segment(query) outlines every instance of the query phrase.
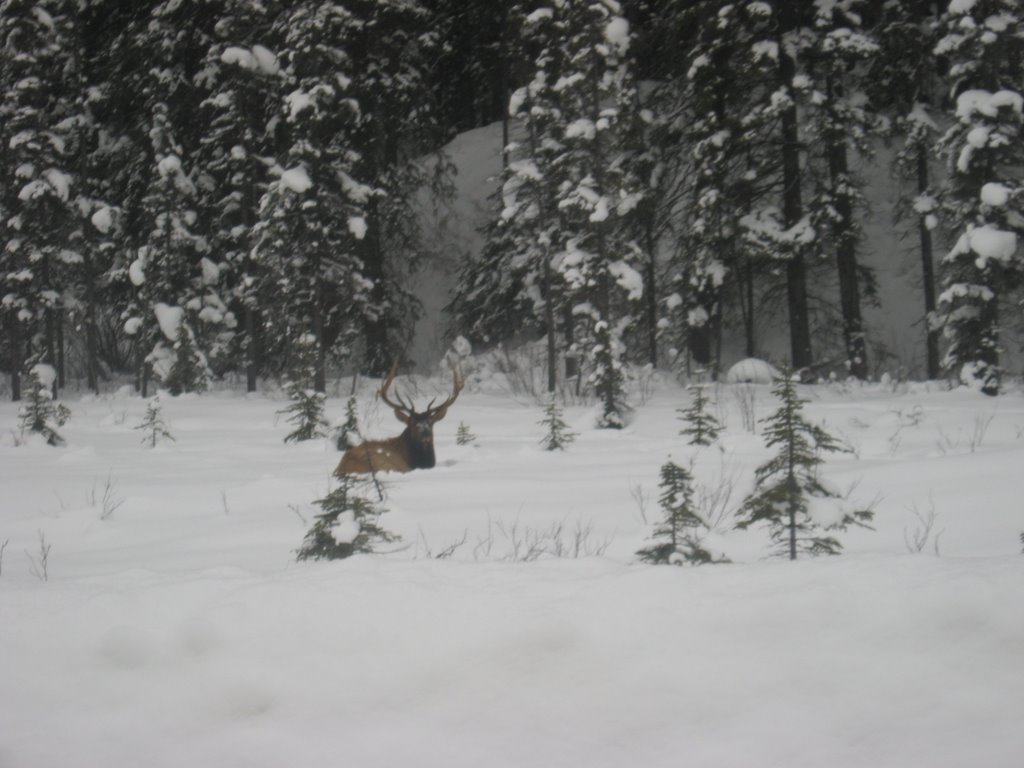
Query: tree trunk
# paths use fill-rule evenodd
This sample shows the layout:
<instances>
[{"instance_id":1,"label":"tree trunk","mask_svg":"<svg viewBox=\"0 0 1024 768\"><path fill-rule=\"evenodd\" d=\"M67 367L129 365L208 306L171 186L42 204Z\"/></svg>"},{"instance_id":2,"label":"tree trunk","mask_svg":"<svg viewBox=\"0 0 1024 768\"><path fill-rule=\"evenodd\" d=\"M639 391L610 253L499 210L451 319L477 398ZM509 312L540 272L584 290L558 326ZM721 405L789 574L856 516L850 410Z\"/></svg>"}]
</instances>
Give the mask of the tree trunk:
<instances>
[{"instance_id":1,"label":"tree trunk","mask_svg":"<svg viewBox=\"0 0 1024 768\"><path fill-rule=\"evenodd\" d=\"M926 346L927 362L927 376L929 380L939 379L941 373L939 353L939 330L931 328L931 320L936 309L935 275L933 257L933 246L931 232L923 216L919 220L919 235L921 250L922 275L925 309ZM924 194L929 188L929 176L928 157L926 148L922 144L917 151L917 174L918 192Z\"/></svg>"},{"instance_id":2,"label":"tree trunk","mask_svg":"<svg viewBox=\"0 0 1024 768\"><path fill-rule=\"evenodd\" d=\"M644 233L646 257L644 277L645 305L648 342L648 360L652 367L656 369L658 362L657 333L657 279L655 257L656 250L655 217L654 211L650 209L645 217L645 229Z\"/></svg>"},{"instance_id":3,"label":"tree trunk","mask_svg":"<svg viewBox=\"0 0 1024 768\"><path fill-rule=\"evenodd\" d=\"M797 247L787 262L786 274L792 367L798 371L812 364L808 301L806 283L806 268L802 251ZM781 146L783 178L783 209L784 225L788 229L797 225L803 217L800 170L798 118L795 102L781 113ZM779 39L779 83L789 96L793 96L792 82L795 75L795 61L786 51L785 40ZM784 21L783 26L785 30L797 26L794 21L790 27Z\"/></svg>"},{"instance_id":4,"label":"tree trunk","mask_svg":"<svg viewBox=\"0 0 1024 768\"><path fill-rule=\"evenodd\" d=\"M843 331L846 355L850 375L861 380L867 379L867 353L860 304L856 250L856 241L853 222L853 206L850 196L840 189L849 183L847 147L840 137L833 135L829 140L827 149L831 184L837 217L833 229L836 252Z\"/></svg>"},{"instance_id":5,"label":"tree trunk","mask_svg":"<svg viewBox=\"0 0 1024 768\"><path fill-rule=\"evenodd\" d=\"M64 335L65 329L64 315L63 311L58 311L55 321L56 325L56 359L55 359L57 374L56 385L58 389L63 390L66 385L66 366L65 339ZM55 390L54 395L56 399L57 394Z\"/></svg>"},{"instance_id":6,"label":"tree trunk","mask_svg":"<svg viewBox=\"0 0 1024 768\"><path fill-rule=\"evenodd\" d=\"M9 315L9 358L12 401L16 402L21 400L22 393L21 388L21 374L23 363L21 344L20 322L16 310L10 310Z\"/></svg>"},{"instance_id":7,"label":"tree trunk","mask_svg":"<svg viewBox=\"0 0 1024 768\"><path fill-rule=\"evenodd\" d=\"M557 351L555 339L556 330L555 323L554 303L552 295L552 280L550 259L545 254L543 269L544 295L545 299L544 314L547 333L547 388L549 393L554 394L557 386Z\"/></svg>"},{"instance_id":8,"label":"tree trunk","mask_svg":"<svg viewBox=\"0 0 1024 768\"><path fill-rule=\"evenodd\" d=\"M250 306L246 306L244 312L244 320L247 351L246 376L248 393L257 392L258 376L261 364L261 360L257 330L258 325L257 310Z\"/></svg>"},{"instance_id":9,"label":"tree trunk","mask_svg":"<svg viewBox=\"0 0 1024 768\"><path fill-rule=\"evenodd\" d=\"M324 322L321 291L318 285L314 293L313 312L312 322L313 326L313 331L316 341L316 360L313 385L315 390L320 393L326 393L326 348L324 334Z\"/></svg>"}]
</instances>

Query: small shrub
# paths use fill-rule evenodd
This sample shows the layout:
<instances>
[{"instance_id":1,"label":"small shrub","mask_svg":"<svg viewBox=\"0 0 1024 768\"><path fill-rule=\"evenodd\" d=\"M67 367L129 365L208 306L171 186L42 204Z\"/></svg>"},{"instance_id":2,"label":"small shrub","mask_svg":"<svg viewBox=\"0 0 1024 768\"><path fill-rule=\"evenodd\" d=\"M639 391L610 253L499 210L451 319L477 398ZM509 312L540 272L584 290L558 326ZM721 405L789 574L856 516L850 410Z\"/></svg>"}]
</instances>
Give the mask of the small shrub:
<instances>
[{"instance_id":1,"label":"small shrub","mask_svg":"<svg viewBox=\"0 0 1024 768\"><path fill-rule=\"evenodd\" d=\"M174 441L175 439L168 430L162 416L162 407L158 394L149 400L142 422L134 428L143 431L142 444L155 448L160 439Z\"/></svg>"},{"instance_id":2,"label":"small shrub","mask_svg":"<svg viewBox=\"0 0 1024 768\"><path fill-rule=\"evenodd\" d=\"M548 451L564 450L567 445L573 442L577 435L570 430L567 423L562 419L562 412L553 393L549 398L544 411L544 418L538 423L546 428L546 433L540 444Z\"/></svg>"},{"instance_id":3,"label":"small shrub","mask_svg":"<svg viewBox=\"0 0 1024 768\"><path fill-rule=\"evenodd\" d=\"M297 554L297 560L343 559L358 553L374 553L376 546L397 541L399 537L389 532L380 525L379 518L386 510L366 497L363 492L368 483L351 475L342 475L336 488L325 497L313 502L324 511L315 516L314 522Z\"/></svg>"},{"instance_id":4,"label":"small shrub","mask_svg":"<svg viewBox=\"0 0 1024 768\"><path fill-rule=\"evenodd\" d=\"M725 558L716 559L713 554L703 547L697 533L707 523L695 512L693 500L693 478L685 468L670 461L661 466L661 480L658 486L663 490L658 502L664 513L661 523L656 527L652 537L655 543L635 553L643 561L655 564L702 564L716 562L726 562Z\"/></svg>"},{"instance_id":5,"label":"small shrub","mask_svg":"<svg viewBox=\"0 0 1024 768\"><path fill-rule=\"evenodd\" d=\"M40 434L50 446L64 445L65 440L56 429L64 425L70 417L70 411L63 403L55 403L53 399L52 387L56 374L51 365L37 364L30 371L25 403L19 410L19 425L23 433L27 431Z\"/></svg>"},{"instance_id":6,"label":"small shrub","mask_svg":"<svg viewBox=\"0 0 1024 768\"><path fill-rule=\"evenodd\" d=\"M316 338L311 334L303 334L296 343L295 358L284 387L292 404L279 412L289 415L288 421L296 428L284 438L285 443L309 440L326 436L329 425L324 415L326 397L324 393L316 391L314 387L317 347Z\"/></svg>"},{"instance_id":7,"label":"small shrub","mask_svg":"<svg viewBox=\"0 0 1024 768\"><path fill-rule=\"evenodd\" d=\"M476 441L477 437L472 433L467 425L460 421L456 435L456 444L462 446L470 444Z\"/></svg>"},{"instance_id":8,"label":"small shrub","mask_svg":"<svg viewBox=\"0 0 1024 768\"><path fill-rule=\"evenodd\" d=\"M720 422L708 410L708 401L704 393L704 386L700 384L693 384L688 387L693 396L693 400L689 408L677 410L685 425L679 434L689 438L689 445L709 446L717 440L722 429Z\"/></svg>"}]
</instances>

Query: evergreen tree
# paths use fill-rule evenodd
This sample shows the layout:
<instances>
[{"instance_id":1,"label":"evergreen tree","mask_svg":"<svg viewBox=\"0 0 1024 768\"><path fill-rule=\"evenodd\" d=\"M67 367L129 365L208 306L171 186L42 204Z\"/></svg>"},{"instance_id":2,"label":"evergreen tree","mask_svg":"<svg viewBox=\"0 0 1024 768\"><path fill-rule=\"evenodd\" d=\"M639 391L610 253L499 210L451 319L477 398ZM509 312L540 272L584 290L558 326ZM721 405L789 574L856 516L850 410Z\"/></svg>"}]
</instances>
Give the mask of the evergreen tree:
<instances>
[{"instance_id":1,"label":"evergreen tree","mask_svg":"<svg viewBox=\"0 0 1024 768\"><path fill-rule=\"evenodd\" d=\"M203 392L209 388L210 371L205 356L198 348L192 330L185 321L184 316L178 325L174 338L169 367L163 377L163 384L172 395L178 395L187 392Z\"/></svg>"},{"instance_id":2,"label":"evergreen tree","mask_svg":"<svg viewBox=\"0 0 1024 768\"><path fill-rule=\"evenodd\" d=\"M358 444L361 438L361 433L358 425L357 402L355 395L353 394L346 400L345 420L336 433L336 438L335 442L337 449L343 451Z\"/></svg>"},{"instance_id":3,"label":"evergreen tree","mask_svg":"<svg viewBox=\"0 0 1024 768\"><path fill-rule=\"evenodd\" d=\"M855 214L863 202L858 178L851 170L850 155L855 153L864 158L870 155L869 138L878 132L881 124L866 96L866 64L879 54L879 45L865 29L859 12L865 3L858 0L845 0L836 3L818 4L813 24L813 41L807 48L808 67L816 81L808 99L809 134L821 141L823 173L818 192L809 205L816 230L830 235L829 249L835 254L846 365L850 376L863 380L868 376L867 346L861 308L862 297L873 290L873 281L866 281L868 273L858 262L857 249L862 236Z\"/></svg>"},{"instance_id":4,"label":"evergreen tree","mask_svg":"<svg viewBox=\"0 0 1024 768\"><path fill-rule=\"evenodd\" d=\"M661 466L659 486L662 490L659 502L664 514L663 520L655 529L652 538L655 543L636 552L640 559L653 564L694 565L716 562L727 562L724 558L715 559L714 555L703 547L696 532L702 527L706 527L706 523L694 509L693 500L692 475L684 468L670 461Z\"/></svg>"},{"instance_id":5,"label":"evergreen tree","mask_svg":"<svg viewBox=\"0 0 1024 768\"><path fill-rule=\"evenodd\" d=\"M707 410L708 401L705 395L703 385L694 383L687 387L693 398L689 408L677 410L686 426L680 431L680 435L689 437L689 445L707 446L712 444L717 440L722 428L716 417Z\"/></svg>"},{"instance_id":6,"label":"evergreen tree","mask_svg":"<svg viewBox=\"0 0 1024 768\"><path fill-rule=\"evenodd\" d=\"M325 391L327 361L350 356L368 306L371 285L359 252L368 227L364 209L374 191L356 180L355 167L359 160L353 137L361 109L351 90L352 61L344 47L359 19L336 3L304 2L294 5L279 22L284 41L280 56L289 83L280 105L287 147L274 171L277 177L262 197L254 254L281 311L276 322L265 329L286 368L291 340L311 333L315 343L315 376L312 385L317 392Z\"/></svg>"},{"instance_id":7,"label":"evergreen tree","mask_svg":"<svg viewBox=\"0 0 1024 768\"><path fill-rule=\"evenodd\" d=\"M940 23L943 35L935 48L936 55L948 57L955 101L955 120L939 143L948 162L950 180L944 200L950 222L959 239L943 260L943 291L939 298L940 316L949 345L944 366L962 382L992 396L999 393L1002 375L1000 359L1000 299L1021 283L1022 259L1018 238L1024 231L1024 196L1021 169L1024 163L1024 12L1016 0L980 0L976 2L951 2Z\"/></svg>"},{"instance_id":8,"label":"evergreen tree","mask_svg":"<svg viewBox=\"0 0 1024 768\"><path fill-rule=\"evenodd\" d=\"M324 415L326 398L323 392L316 389L315 384L317 373L317 349L316 338L311 334L305 334L296 339L292 363L284 387L292 404L280 412L289 415L288 421L295 425L295 429L285 437L284 442L297 442L326 436L329 425Z\"/></svg>"},{"instance_id":9,"label":"evergreen tree","mask_svg":"<svg viewBox=\"0 0 1024 768\"><path fill-rule=\"evenodd\" d=\"M637 318L636 302L643 296L643 255L627 224L643 196L629 162L634 156L624 144L631 124L627 112L636 106L635 84L626 61L630 36L616 0L565 0L554 8L563 21L564 64L553 90L557 93L562 147L553 162L553 175L558 184L558 209L561 213L564 244L557 267L565 280L577 326L577 346L594 368L590 380L602 406L598 427L622 428L627 407L622 362L625 355L624 332Z\"/></svg>"},{"instance_id":10,"label":"evergreen tree","mask_svg":"<svg viewBox=\"0 0 1024 768\"><path fill-rule=\"evenodd\" d=\"M76 220L71 135L74 123L74 95L63 86L76 54L66 33L68 6L61 1L4 0L0 5L0 299L0 320L6 333L13 399L20 398L20 373L33 361L46 362L57 370L54 388L63 383L63 326L71 268L83 259L71 240Z\"/></svg>"},{"instance_id":11,"label":"evergreen tree","mask_svg":"<svg viewBox=\"0 0 1024 768\"><path fill-rule=\"evenodd\" d=\"M546 433L541 443L546 451L564 450L567 445L574 441L576 434L571 431L562 416L562 412L553 393L549 393L544 412L544 418L538 423L546 429Z\"/></svg>"},{"instance_id":12,"label":"evergreen tree","mask_svg":"<svg viewBox=\"0 0 1024 768\"><path fill-rule=\"evenodd\" d=\"M456 441L457 445L467 445L476 441L477 437L473 434L468 426L462 422L460 422L456 434Z\"/></svg>"},{"instance_id":13,"label":"evergreen tree","mask_svg":"<svg viewBox=\"0 0 1024 768\"><path fill-rule=\"evenodd\" d=\"M232 314L244 318L240 329L229 326L221 344L230 344L237 363L244 359L248 391L254 391L262 368L260 322L265 305L272 302L260 263L253 258L254 226L258 218L260 198L267 185L267 159L275 150L270 123L282 96L283 75L276 55L267 45L272 45L270 24L278 7L254 0L226 0L214 30L214 38L206 54L203 70L195 78L207 94L200 106L202 118L208 127L197 149L197 160L202 171L199 192L201 206L207 212L211 249L222 256L220 267Z\"/></svg>"},{"instance_id":14,"label":"evergreen tree","mask_svg":"<svg viewBox=\"0 0 1024 768\"><path fill-rule=\"evenodd\" d=\"M159 395L156 395L148 401L146 411L142 421L134 428L143 431L142 444L155 448L159 440L164 439L174 442L176 440L169 431L163 417Z\"/></svg>"},{"instance_id":15,"label":"evergreen tree","mask_svg":"<svg viewBox=\"0 0 1024 768\"><path fill-rule=\"evenodd\" d=\"M355 554L376 552L375 546L396 542L400 538L382 527L378 518L386 511L365 496L362 489L368 483L350 475L343 475L338 478L338 485L323 498L314 502L323 511L316 516L314 524L307 534L297 556L297 560L344 559Z\"/></svg>"},{"instance_id":16,"label":"evergreen tree","mask_svg":"<svg viewBox=\"0 0 1024 768\"><path fill-rule=\"evenodd\" d=\"M837 538L818 531L844 530L851 524L866 527L874 514L869 510L829 513L824 520L821 513L811 509L812 499L834 500L840 496L822 483L818 476L818 468L823 462L822 453L850 451L823 429L806 421L802 413L804 400L799 397L791 371L785 370L773 387L773 393L780 401L779 410L762 420L767 447L779 449L777 455L755 470L755 491L747 498L737 514L740 518L736 528L745 529L759 522L766 522L772 543L778 554L786 554L792 561L801 552L813 555L838 554L842 548Z\"/></svg>"},{"instance_id":17,"label":"evergreen tree","mask_svg":"<svg viewBox=\"0 0 1024 768\"><path fill-rule=\"evenodd\" d=\"M70 417L70 410L62 403L55 402L52 392L57 372L48 364L37 364L29 371L28 390L25 394L25 402L19 409L19 423L22 432L31 432L41 435L50 446L64 445L65 440L56 429L64 425Z\"/></svg>"}]
</instances>

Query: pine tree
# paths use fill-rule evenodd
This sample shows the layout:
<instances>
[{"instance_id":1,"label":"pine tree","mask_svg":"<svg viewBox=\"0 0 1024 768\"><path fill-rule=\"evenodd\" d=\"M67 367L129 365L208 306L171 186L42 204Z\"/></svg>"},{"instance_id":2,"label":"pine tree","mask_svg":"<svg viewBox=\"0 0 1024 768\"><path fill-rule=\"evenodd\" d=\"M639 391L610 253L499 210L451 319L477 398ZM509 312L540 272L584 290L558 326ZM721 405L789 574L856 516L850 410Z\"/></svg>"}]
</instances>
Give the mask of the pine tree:
<instances>
[{"instance_id":1,"label":"pine tree","mask_svg":"<svg viewBox=\"0 0 1024 768\"><path fill-rule=\"evenodd\" d=\"M470 444L476 441L476 436L471 431L469 427L464 423L460 421L456 435L456 443L461 446Z\"/></svg>"},{"instance_id":2,"label":"pine tree","mask_svg":"<svg viewBox=\"0 0 1024 768\"><path fill-rule=\"evenodd\" d=\"M544 410L544 417L538 424L546 428L546 433L541 443L546 451L564 450L567 445L573 442L577 435L571 431L562 416L562 412L553 393L550 393Z\"/></svg>"},{"instance_id":3,"label":"pine tree","mask_svg":"<svg viewBox=\"0 0 1024 768\"><path fill-rule=\"evenodd\" d=\"M722 428L721 424L715 416L707 410L708 401L704 392L704 385L697 383L689 385L688 389L692 396L692 402L689 408L677 410L686 426L679 433L690 438L688 442L690 445L707 446L712 444L717 440Z\"/></svg>"},{"instance_id":4,"label":"pine tree","mask_svg":"<svg viewBox=\"0 0 1024 768\"><path fill-rule=\"evenodd\" d=\"M360 159L354 136L362 108L351 91L353 62L344 48L360 21L341 5L323 2L298 2L278 20L279 31L284 40L280 56L287 82L286 94L279 104L281 121L287 144L274 171L277 177L261 198L254 256L279 309L277 321L266 326L267 337L280 359L286 361L292 339L312 334L315 347L315 377L311 386L320 393L325 390L328 361L350 357L369 304L372 286L359 252L368 230L366 208L375 191L359 181L355 167Z\"/></svg>"},{"instance_id":5,"label":"pine tree","mask_svg":"<svg viewBox=\"0 0 1024 768\"><path fill-rule=\"evenodd\" d=\"M71 269L83 259L71 238L77 222L73 160L74 93L69 93L64 81L75 53L66 31L72 9L58 0L35 2L4 0L0 5L0 131L0 298L0 323L6 332L13 399L20 397L20 372L24 370L30 349L34 360L44 362L56 368L55 389L64 382L62 334Z\"/></svg>"},{"instance_id":6,"label":"pine tree","mask_svg":"<svg viewBox=\"0 0 1024 768\"><path fill-rule=\"evenodd\" d=\"M148 401L146 411L142 421L134 428L143 431L142 444L155 448L159 440L164 439L175 442L175 438L169 431L163 417L159 395L156 395Z\"/></svg>"},{"instance_id":7,"label":"pine tree","mask_svg":"<svg viewBox=\"0 0 1024 768\"><path fill-rule=\"evenodd\" d=\"M1000 299L1020 283L1024 265L1018 239L1024 232L1024 196L1020 169L1024 163L1024 81L1020 66L1024 53L1024 12L1016 0L983 0L951 3L940 21L943 36L936 45L935 54L948 57L955 101L955 121L939 142L948 163L950 181L944 198L950 223L960 237L943 260L943 291L939 298L940 318L949 345L944 365L951 375L989 395L999 394L1002 376L1000 341Z\"/></svg>"},{"instance_id":8,"label":"pine tree","mask_svg":"<svg viewBox=\"0 0 1024 768\"><path fill-rule=\"evenodd\" d=\"M400 538L380 526L379 517L386 511L363 495L363 488L367 483L350 475L343 475L338 478L338 485L323 498L314 503L322 509L306 536L297 556L297 560L343 559L356 554L376 552L375 546L396 542Z\"/></svg>"},{"instance_id":9,"label":"pine tree","mask_svg":"<svg viewBox=\"0 0 1024 768\"><path fill-rule=\"evenodd\" d=\"M358 423L357 400L353 393L346 401L345 420L337 431L335 443L338 450L343 451L358 444L361 434Z\"/></svg>"},{"instance_id":10,"label":"pine tree","mask_svg":"<svg viewBox=\"0 0 1024 768\"><path fill-rule=\"evenodd\" d=\"M659 502L664 514L663 521L655 528L652 538L656 543L637 552L640 559L648 563L681 565L687 563L696 565L714 562L728 562L723 558L715 559L714 555L703 547L696 532L702 527L706 527L706 523L694 509L692 475L684 468L670 461L661 466L659 486L662 490Z\"/></svg>"},{"instance_id":11,"label":"pine tree","mask_svg":"<svg viewBox=\"0 0 1024 768\"><path fill-rule=\"evenodd\" d=\"M209 388L210 372L205 356L198 348L192 329L183 318L177 328L173 343L170 366L163 378L163 384L172 395L178 395L187 392L203 392Z\"/></svg>"},{"instance_id":12,"label":"pine tree","mask_svg":"<svg viewBox=\"0 0 1024 768\"><path fill-rule=\"evenodd\" d=\"M849 452L839 441L822 428L807 422L802 414L804 400L799 397L792 372L786 369L771 390L781 402L779 410L762 420L767 447L778 447L778 454L755 470L755 491L747 498L737 514L741 520L735 525L739 529L745 529L758 522L766 522L772 543L778 554L786 554L792 561L801 552L813 555L840 553L842 546L834 536L819 534L819 528L826 531L845 530L850 524L865 527L874 515L869 509L829 514L827 522L821 520L821 515L811 510L812 499L834 500L840 496L822 483L818 476L818 468L824 461L822 453Z\"/></svg>"},{"instance_id":13,"label":"pine tree","mask_svg":"<svg viewBox=\"0 0 1024 768\"><path fill-rule=\"evenodd\" d=\"M56 429L64 425L70 417L70 410L62 403L55 402L52 392L57 373L51 366L44 364L37 364L29 371L28 388L25 394L25 402L19 409L19 424L22 432L31 432L41 435L50 446L62 445L66 442Z\"/></svg>"},{"instance_id":14,"label":"pine tree","mask_svg":"<svg viewBox=\"0 0 1024 768\"><path fill-rule=\"evenodd\" d=\"M284 442L297 442L326 436L329 425L324 415L326 396L315 388L317 348L316 339L310 334L305 334L296 339L292 365L287 377L284 387L292 404L279 413L289 414L288 420L296 428L284 438Z\"/></svg>"}]
</instances>

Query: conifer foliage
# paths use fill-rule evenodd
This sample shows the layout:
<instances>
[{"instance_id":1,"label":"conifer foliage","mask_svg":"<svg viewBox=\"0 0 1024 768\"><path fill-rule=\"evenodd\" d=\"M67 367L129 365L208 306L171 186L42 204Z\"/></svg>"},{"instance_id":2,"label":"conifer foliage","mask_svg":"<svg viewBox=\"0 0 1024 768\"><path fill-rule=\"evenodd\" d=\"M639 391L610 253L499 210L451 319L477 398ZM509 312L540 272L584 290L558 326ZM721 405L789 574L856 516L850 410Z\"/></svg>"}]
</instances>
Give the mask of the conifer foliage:
<instances>
[{"instance_id":1,"label":"conifer foliage","mask_svg":"<svg viewBox=\"0 0 1024 768\"><path fill-rule=\"evenodd\" d=\"M685 424L679 434L689 438L689 445L707 446L712 444L717 440L722 428L721 424L715 416L708 411L708 401L704 392L704 385L699 384L692 384L688 387L693 399L689 408L677 410Z\"/></svg>"},{"instance_id":2,"label":"conifer foliage","mask_svg":"<svg viewBox=\"0 0 1024 768\"><path fill-rule=\"evenodd\" d=\"M160 398L158 394L147 402L146 411L140 424L134 428L143 431L142 444L155 448L160 440L166 440L175 441L163 418Z\"/></svg>"},{"instance_id":3,"label":"conifer foliage","mask_svg":"<svg viewBox=\"0 0 1024 768\"><path fill-rule=\"evenodd\" d=\"M44 364L38 364L30 370L25 402L19 410L20 427L23 433L27 431L41 435L50 446L64 445L65 440L56 429L65 424L70 417L70 410L62 403L55 402L52 393L53 381L56 375L52 367Z\"/></svg>"},{"instance_id":4,"label":"conifer foliage","mask_svg":"<svg viewBox=\"0 0 1024 768\"><path fill-rule=\"evenodd\" d=\"M662 521L655 529L652 538L655 543L637 552L638 557L643 561L655 564L704 564L714 562L725 562L724 558L717 558L702 545L698 532L706 523L695 510L693 496L693 478L689 471L669 460L661 467L659 487L663 490L658 502L664 513Z\"/></svg>"},{"instance_id":5,"label":"conifer foliage","mask_svg":"<svg viewBox=\"0 0 1024 768\"><path fill-rule=\"evenodd\" d=\"M311 334L304 334L295 342L294 361L284 387L292 404L280 412L289 415L288 421L295 426L294 430L285 437L284 442L297 442L326 436L329 424L324 416L326 395L315 388L317 347L316 338Z\"/></svg>"},{"instance_id":6,"label":"conifer foliage","mask_svg":"<svg viewBox=\"0 0 1024 768\"><path fill-rule=\"evenodd\" d=\"M381 526L379 517L386 511L364 495L364 488L369 483L350 475L343 475L338 478L339 484L325 497L314 502L321 510L297 554L297 560L344 559L355 554L376 552L375 546L397 542L399 537Z\"/></svg>"},{"instance_id":7,"label":"conifer foliage","mask_svg":"<svg viewBox=\"0 0 1024 768\"><path fill-rule=\"evenodd\" d=\"M867 526L873 515L869 509L848 512L826 510L814 501L828 502L833 506L840 495L825 485L818 476L818 469L824 461L822 454L850 451L822 428L807 422L802 413L804 400L799 397L792 372L785 370L773 387L773 393L781 402L778 410L762 420L767 447L779 449L775 456L757 468L755 474L755 489L738 511L739 521L735 528L744 529L761 522L766 523L775 552L796 560L799 553L814 555L838 554L842 548L838 540L827 532L846 529L851 525Z\"/></svg>"},{"instance_id":8,"label":"conifer foliage","mask_svg":"<svg viewBox=\"0 0 1024 768\"><path fill-rule=\"evenodd\" d=\"M569 428L568 424L564 421L561 409L554 394L550 394L544 409L544 418L538 423L547 430L541 443L546 451L564 450L566 446L574 441L576 436Z\"/></svg>"}]
</instances>

